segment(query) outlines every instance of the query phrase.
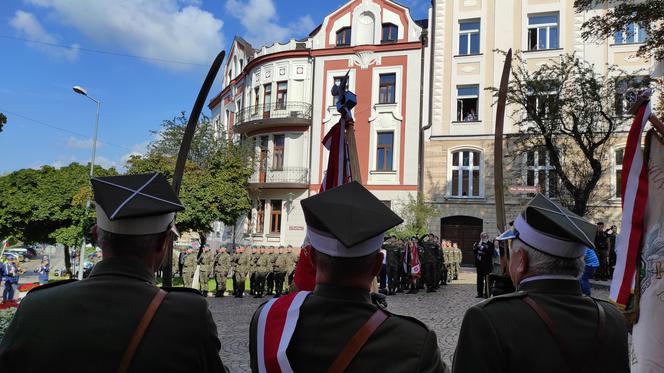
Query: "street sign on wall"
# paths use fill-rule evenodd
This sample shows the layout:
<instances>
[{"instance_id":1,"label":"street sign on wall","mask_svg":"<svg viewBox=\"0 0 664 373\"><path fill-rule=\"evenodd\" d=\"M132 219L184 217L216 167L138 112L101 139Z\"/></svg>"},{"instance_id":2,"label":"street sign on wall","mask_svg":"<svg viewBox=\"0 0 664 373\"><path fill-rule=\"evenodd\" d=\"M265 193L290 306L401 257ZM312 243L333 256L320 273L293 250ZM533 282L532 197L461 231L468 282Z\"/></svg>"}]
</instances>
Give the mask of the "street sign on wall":
<instances>
[{"instance_id":1,"label":"street sign on wall","mask_svg":"<svg viewBox=\"0 0 664 373\"><path fill-rule=\"evenodd\" d=\"M508 191L512 194L528 194L532 193L533 194L541 192L539 186L516 185L511 185L510 187L509 185Z\"/></svg>"}]
</instances>

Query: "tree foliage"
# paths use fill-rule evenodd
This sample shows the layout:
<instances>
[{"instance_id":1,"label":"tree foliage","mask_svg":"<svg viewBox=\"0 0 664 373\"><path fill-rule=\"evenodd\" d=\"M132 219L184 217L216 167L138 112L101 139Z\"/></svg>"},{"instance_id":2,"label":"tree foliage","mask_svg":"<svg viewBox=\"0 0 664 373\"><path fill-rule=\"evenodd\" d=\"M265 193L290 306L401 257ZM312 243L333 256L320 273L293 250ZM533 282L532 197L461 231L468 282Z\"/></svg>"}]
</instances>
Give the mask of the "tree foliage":
<instances>
[{"instance_id":1,"label":"tree foliage","mask_svg":"<svg viewBox=\"0 0 664 373\"><path fill-rule=\"evenodd\" d=\"M4 131L3 130L3 126L7 123L7 117L2 113L0 113L0 132Z\"/></svg>"},{"instance_id":2,"label":"tree foliage","mask_svg":"<svg viewBox=\"0 0 664 373\"><path fill-rule=\"evenodd\" d=\"M594 16L585 21L582 26L584 30L582 35L585 39L602 40L613 37L615 32L627 30L629 25L638 24L645 28L648 37L644 44L639 47L638 54L645 57L654 57L658 60L664 60L664 24L662 20L664 16L664 0L647 0L643 1L631 0L617 0L610 3L611 7L603 14ZM596 9L603 9L607 4L607 0L574 0L574 6L578 12Z\"/></svg>"},{"instance_id":3,"label":"tree foliage","mask_svg":"<svg viewBox=\"0 0 664 373\"><path fill-rule=\"evenodd\" d=\"M635 87L644 83L628 78L627 73L610 65L605 75L596 73L594 67L581 60L574 55L564 55L558 60L549 62L530 72L526 61L521 54L516 54L508 90L507 103L514 108L512 119L520 132L514 139L515 149L511 154L516 165L523 165L525 156L530 152L546 153L559 179L561 188L555 182L554 194L567 207L579 215L586 215L590 200L601 197L596 194L598 184L606 166L604 161L611 146L615 131L626 122L627 118L616 114L616 92L629 92L627 85ZM524 168L515 166L519 172ZM497 88L488 88L497 93Z\"/></svg>"},{"instance_id":4,"label":"tree foliage","mask_svg":"<svg viewBox=\"0 0 664 373\"><path fill-rule=\"evenodd\" d=\"M392 234L401 239L415 236L420 237L425 234L429 233L428 228L428 221L438 215L437 209L433 206L425 203L423 193L418 193L417 197L415 198L409 195L409 200L400 208L399 215L405 221L401 225L394 228L387 233Z\"/></svg>"},{"instance_id":5,"label":"tree foliage","mask_svg":"<svg viewBox=\"0 0 664 373\"><path fill-rule=\"evenodd\" d=\"M217 133L207 118L203 118L194 137L190 154L186 166L180 193L180 198L187 209L177 214L176 224L181 231L190 230L198 232L202 239L211 231L213 222L220 221L226 224L234 224L237 219L251 209L246 183L253 172L253 161L249 147L227 140L227 135ZM178 117L164 122L156 140L150 144L148 155L131 157L127 163L128 173L138 173L160 171L170 179L172 179L176 158L188 119L182 112Z\"/></svg>"}]
</instances>

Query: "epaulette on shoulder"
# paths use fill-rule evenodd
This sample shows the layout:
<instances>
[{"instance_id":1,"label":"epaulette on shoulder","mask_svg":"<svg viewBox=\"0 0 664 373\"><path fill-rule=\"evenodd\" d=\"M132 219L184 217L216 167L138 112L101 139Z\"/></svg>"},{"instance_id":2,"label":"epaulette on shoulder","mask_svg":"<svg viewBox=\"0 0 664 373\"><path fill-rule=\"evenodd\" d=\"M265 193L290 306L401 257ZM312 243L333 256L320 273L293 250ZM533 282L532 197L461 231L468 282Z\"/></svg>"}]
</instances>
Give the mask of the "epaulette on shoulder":
<instances>
[{"instance_id":1,"label":"epaulette on shoulder","mask_svg":"<svg viewBox=\"0 0 664 373\"><path fill-rule=\"evenodd\" d=\"M200 296L202 296L201 292L195 289L187 287L162 287L161 289L169 293L191 293L196 294Z\"/></svg>"},{"instance_id":2,"label":"epaulette on shoulder","mask_svg":"<svg viewBox=\"0 0 664 373\"><path fill-rule=\"evenodd\" d=\"M71 283L78 281L77 279L66 279L68 280L64 280L56 281L41 285L29 290L27 294L30 294L39 291L52 288L63 285Z\"/></svg>"},{"instance_id":3,"label":"epaulette on shoulder","mask_svg":"<svg viewBox=\"0 0 664 373\"><path fill-rule=\"evenodd\" d=\"M478 304L477 305L477 306L484 307L492 303L513 299L517 299L522 298L527 296L527 292L521 291L517 291L512 293L500 295L498 296L494 296L485 300Z\"/></svg>"},{"instance_id":4,"label":"epaulette on shoulder","mask_svg":"<svg viewBox=\"0 0 664 373\"><path fill-rule=\"evenodd\" d=\"M431 330L430 329L425 323L414 317L397 314L391 312L386 309L381 309L385 312L391 317L389 318L396 318L406 320L410 322L412 322L422 327L427 330Z\"/></svg>"}]
</instances>

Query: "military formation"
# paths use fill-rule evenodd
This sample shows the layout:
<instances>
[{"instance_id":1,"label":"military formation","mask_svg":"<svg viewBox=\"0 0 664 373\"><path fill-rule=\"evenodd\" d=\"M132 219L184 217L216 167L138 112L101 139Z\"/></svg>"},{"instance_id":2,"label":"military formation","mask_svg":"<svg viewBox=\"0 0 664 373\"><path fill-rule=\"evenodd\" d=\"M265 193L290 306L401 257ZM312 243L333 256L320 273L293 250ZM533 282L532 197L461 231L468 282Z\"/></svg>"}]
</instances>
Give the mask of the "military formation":
<instances>
[{"instance_id":1,"label":"military formation","mask_svg":"<svg viewBox=\"0 0 664 373\"><path fill-rule=\"evenodd\" d=\"M205 297L209 292L209 280L214 279L215 287L213 292L215 297L223 297L227 292L238 298L242 298L247 290L249 295L260 298L266 295L280 295L287 293L294 276L295 267L299 257L300 249L290 246L268 247L264 246L252 247L237 247L234 253L230 254L226 247L220 247L216 252L204 244L200 251L196 253L191 247L180 254L174 254L173 274L180 273L185 287L193 287L197 268L198 268L198 287ZM227 289L227 280L231 280L232 289Z\"/></svg>"},{"instance_id":2,"label":"military formation","mask_svg":"<svg viewBox=\"0 0 664 373\"><path fill-rule=\"evenodd\" d=\"M447 240L442 240L433 234L428 234L419 238L413 237L406 239L398 239L394 236L386 237L383 247L386 253L386 263L387 289L380 290L388 295L404 292L415 293L424 288L428 292L435 292L441 285L445 285L458 278L462 259L462 253L457 244ZM419 260L420 269L414 273L413 268L416 264ZM411 252L413 247L417 252L417 261Z\"/></svg>"}]
</instances>

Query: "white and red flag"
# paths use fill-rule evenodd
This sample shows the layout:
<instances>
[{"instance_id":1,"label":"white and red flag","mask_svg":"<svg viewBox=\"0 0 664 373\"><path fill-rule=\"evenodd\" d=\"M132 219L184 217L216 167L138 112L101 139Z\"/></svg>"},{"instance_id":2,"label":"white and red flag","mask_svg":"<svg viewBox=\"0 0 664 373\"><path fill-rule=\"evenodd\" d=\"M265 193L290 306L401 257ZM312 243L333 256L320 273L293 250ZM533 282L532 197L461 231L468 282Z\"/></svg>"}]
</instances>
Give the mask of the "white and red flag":
<instances>
[{"instance_id":1,"label":"white and red flag","mask_svg":"<svg viewBox=\"0 0 664 373\"><path fill-rule=\"evenodd\" d=\"M329 152L327 169L320 188L320 192L331 189L351 181L350 164L348 146L346 140L346 122L343 117L338 123L333 126L323 139L323 145Z\"/></svg>"}]
</instances>

